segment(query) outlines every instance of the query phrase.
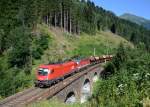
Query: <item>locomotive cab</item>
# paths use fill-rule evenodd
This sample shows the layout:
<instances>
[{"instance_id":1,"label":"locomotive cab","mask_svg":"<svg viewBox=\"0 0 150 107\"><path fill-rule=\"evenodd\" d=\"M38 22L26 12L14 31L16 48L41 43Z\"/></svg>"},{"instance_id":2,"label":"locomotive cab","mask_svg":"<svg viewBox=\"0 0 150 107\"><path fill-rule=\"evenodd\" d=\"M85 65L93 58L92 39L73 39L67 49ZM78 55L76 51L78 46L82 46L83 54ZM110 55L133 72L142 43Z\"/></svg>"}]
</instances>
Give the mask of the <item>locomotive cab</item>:
<instances>
[{"instance_id":1,"label":"locomotive cab","mask_svg":"<svg viewBox=\"0 0 150 107\"><path fill-rule=\"evenodd\" d=\"M38 73L37 77L38 75L38 80L48 80L48 74L52 72L48 69L43 68L39 68L37 72Z\"/></svg>"},{"instance_id":2,"label":"locomotive cab","mask_svg":"<svg viewBox=\"0 0 150 107\"><path fill-rule=\"evenodd\" d=\"M44 87L44 86L48 86L52 83L49 83L52 81L49 81L49 74L50 74L54 71L49 69L50 68L42 68L40 67L37 71L37 79L35 83L35 86Z\"/></svg>"},{"instance_id":3,"label":"locomotive cab","mask_svg":"<svg viewBox=\"0 0 150 107\"><path fill-rule=\"evenodd\" d=\"M35 84L35 86L42 87L46 86L47 87L48 87L56 83L61 80L62 80L66 77L70 75L74 72L76 71L76 66L77 66L76 62L70 60L66 60L68 61L61 62L50 64L48 64L40 65L37 71L35 72L37 72L36 75L37 73Z\"/></svg>"}]
</instances>

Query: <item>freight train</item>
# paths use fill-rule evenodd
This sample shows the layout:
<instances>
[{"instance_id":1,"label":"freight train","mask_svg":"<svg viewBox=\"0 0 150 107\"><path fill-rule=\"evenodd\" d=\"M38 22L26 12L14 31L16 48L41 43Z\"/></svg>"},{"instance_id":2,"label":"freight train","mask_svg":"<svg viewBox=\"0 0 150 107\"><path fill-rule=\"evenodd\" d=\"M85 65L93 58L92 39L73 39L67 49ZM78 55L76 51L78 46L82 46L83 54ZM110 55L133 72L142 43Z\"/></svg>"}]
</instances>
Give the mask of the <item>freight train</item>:
<instances>
[{"instance_id":1,"label":"freight train","mask_svg":"<svg viewBox=\"0 0 150 107\"><path fill-rule=\"evenodd\" d=\"M88 58L74 58L70 60L68 60L61 62L46 64L40 65L37 70L36 74L36 78L35 85L37 87L47 87L51 86L51 85L56 83L61 80L62 80L67 77L77 72L81 72L81 71L89 66L90 66L94 64L100 63L111 60L113 56L111 55L104 55L101 57L96 57L92 56Z\"/></svg>"}]
</instances>

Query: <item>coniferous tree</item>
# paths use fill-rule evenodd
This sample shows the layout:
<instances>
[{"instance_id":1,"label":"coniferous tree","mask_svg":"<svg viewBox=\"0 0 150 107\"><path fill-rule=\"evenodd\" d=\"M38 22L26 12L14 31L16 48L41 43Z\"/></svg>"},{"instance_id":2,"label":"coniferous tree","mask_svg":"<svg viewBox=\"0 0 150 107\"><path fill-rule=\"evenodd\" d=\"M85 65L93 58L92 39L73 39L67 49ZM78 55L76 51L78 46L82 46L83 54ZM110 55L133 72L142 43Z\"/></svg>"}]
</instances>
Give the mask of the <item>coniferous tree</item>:
<instances>
[{"instance_id":1,"label":"coniferous tree","mask_svg":"<svg viewBox=\"0 0 150 107\"><path fill-rule=\"evenodd\" d=\"M111 27L111 31L112 33L116 33L116 28L114 23Z\"/></svg>"}]
</instances>

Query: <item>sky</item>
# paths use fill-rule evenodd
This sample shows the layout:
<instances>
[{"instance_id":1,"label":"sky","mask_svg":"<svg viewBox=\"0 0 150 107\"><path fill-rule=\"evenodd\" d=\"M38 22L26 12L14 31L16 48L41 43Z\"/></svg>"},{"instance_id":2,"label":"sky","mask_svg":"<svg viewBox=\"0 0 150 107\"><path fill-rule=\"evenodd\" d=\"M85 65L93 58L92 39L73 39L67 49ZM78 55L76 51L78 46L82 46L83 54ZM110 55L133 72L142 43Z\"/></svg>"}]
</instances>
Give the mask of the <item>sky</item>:
<instances>
[{"instance_id":1,"label":"sky","mask_svg":"<svg viewBox=\"0 0 150 107\"><path fill-rule=\"evenodd\" d=\"M104 9L109 10L116 14L118 16L119 16L125 13L128 13L143 17L150 20L150 0L90 0L92 1L96 4L94 5L97 5L104 8Z\"/></svg>"}]
</instances>

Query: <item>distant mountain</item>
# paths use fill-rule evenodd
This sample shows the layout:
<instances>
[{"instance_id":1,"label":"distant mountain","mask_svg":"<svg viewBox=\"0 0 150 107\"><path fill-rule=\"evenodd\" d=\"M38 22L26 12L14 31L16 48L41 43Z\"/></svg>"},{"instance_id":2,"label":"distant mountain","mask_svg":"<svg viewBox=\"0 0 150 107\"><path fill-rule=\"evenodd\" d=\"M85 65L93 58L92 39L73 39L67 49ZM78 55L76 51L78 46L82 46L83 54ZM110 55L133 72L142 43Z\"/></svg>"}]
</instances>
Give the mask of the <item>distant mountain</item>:
<instances>
[{"instance_id":1,"label":"distant mountain","mask_svg":"<svg viewBox=\"0 0 150 107\"><path fill-rule=\"evenodd\" d=\"M137 24L141 25L150 30L150 20L145 19L145 18L134 15L132 14L126 13L120 16L120 18L127 20L128 20Z\"/></svg>"}]
</instances>

